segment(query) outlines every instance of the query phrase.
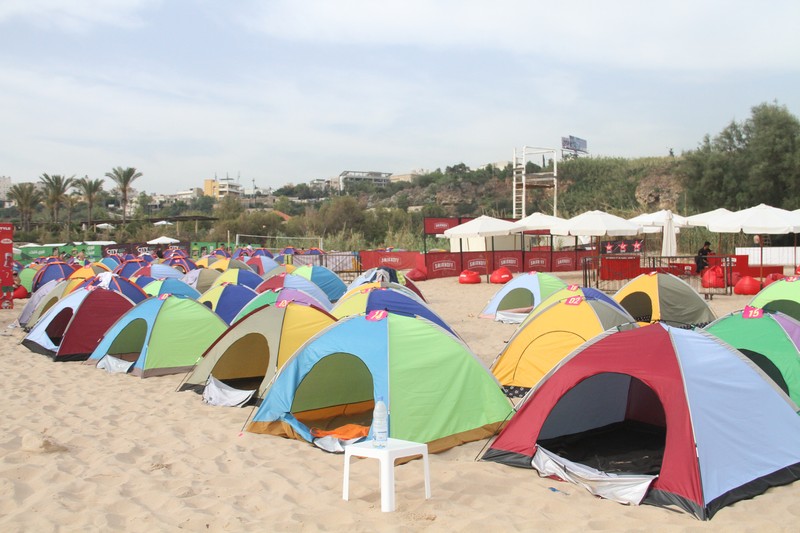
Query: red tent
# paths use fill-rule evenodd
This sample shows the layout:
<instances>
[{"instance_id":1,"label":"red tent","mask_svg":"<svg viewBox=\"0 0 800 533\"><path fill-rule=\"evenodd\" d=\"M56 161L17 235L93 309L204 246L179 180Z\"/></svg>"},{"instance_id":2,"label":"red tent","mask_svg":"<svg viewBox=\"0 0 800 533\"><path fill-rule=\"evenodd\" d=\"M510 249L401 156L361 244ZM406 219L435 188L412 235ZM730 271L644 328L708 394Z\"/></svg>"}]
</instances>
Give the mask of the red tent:
<instances>
[{"instance_id":1,"label":"red tent","mask_svg":"<svg viewBox=\"0 0 800 533\"><path fill-rule=\"evenodd\" d=\"M673 328L662 323L616 333L606 332L578 348L535 386L482 459L536 469L543 475L575 480L593 493L620 501L678 507L706 520L724 506L765 492L769 487L793 482L800 477L800 421L793 402L741 353L706 332ZM621 498L617 483L629 482L633 473L645 480L625 496L635 495L639 500Z\"/></svg>"},{"instance_id":2,"label":"red tent","mask_svg":"<svg viewBox=\"0 0 800 533\"><path fill-rule=\"evenodd\" d=\"M114 290L95 287L90 292L75 312L65 331L58 349L54 356L54 361L85 360L94 350L105 333L116 321L120 317L135 305L132 301L120 293Z\"/></svg>"}]
</instances>

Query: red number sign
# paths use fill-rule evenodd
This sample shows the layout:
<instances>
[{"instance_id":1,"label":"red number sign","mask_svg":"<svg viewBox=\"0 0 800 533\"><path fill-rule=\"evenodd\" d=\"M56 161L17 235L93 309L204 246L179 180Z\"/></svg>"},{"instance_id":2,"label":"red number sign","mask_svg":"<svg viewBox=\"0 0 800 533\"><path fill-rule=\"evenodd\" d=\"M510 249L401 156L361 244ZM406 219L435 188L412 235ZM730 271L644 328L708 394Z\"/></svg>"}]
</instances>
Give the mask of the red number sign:
<instances>
[{"instance_id":1,"label":"red number sign","mask_svg":"<svg viewBox=\"0 0 800 533\"><path fill-rule=\"evenodd\" d=\"M742 312L742 317L745 319L753 319L762 318L764 314L763 309L750 306L745 306Z\"/></svg>"}]
</instances>

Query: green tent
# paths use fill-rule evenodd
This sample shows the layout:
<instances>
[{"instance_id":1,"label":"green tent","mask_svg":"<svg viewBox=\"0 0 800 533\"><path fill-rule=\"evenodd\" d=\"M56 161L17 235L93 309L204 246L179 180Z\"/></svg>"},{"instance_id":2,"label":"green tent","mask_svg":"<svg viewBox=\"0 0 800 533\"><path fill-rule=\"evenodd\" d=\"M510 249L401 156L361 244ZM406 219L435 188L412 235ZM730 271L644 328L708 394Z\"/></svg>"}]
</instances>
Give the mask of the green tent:
<instances>
[{"instance_id":1,"label":"green tent","mask_svg":"<svg viewBox=\"0 0 800 533\"><path fill-rule=\"evenodd\" d=\"M800 330L800 322L782 313L764 313L760 318L747 318L751 313L738 311L707 325L706 330L740 351L757 365L796 403L800 405Z\"/></svg>"},{"instance_id":2,"label":"green tent","mask_svg":"<svg viewBox=\"0 0 800 533\"><path fill-rule=\"evenodd\" d=\"M323 433L338 436L338 431L348 427L350 437L354 426L362 428L364 435L371 433L372 415L375 400L383 397L389 408L389 437L427 443L432 453L471 441L490 437L504 422L512 411L511 404L490 372L461 340L429 321L374 310L371 314L348 317L327 328L303 345L282 368L272 383L247 430L312 441Z\"/></svg>"},{"instance_id":3,"label":"green tent","mask_svg":"<svg viewBox=\"0 0 800 533\"><path fill-rule=\"evenodd\" d=\"M142 377L188 372L206 350L227 328L226 323L209 308L194 300L171 295L144 300L119 319L108 331L87 362L113 372L129 372Z\"/></svg>"},{"instance_id":4,"label":"green tent","mask_svg":"<svg viewBox=\"0 0 800 533\"><path fill-rule=\"evenodd\" d=\"M769 284L753 297L749 304L752 307L762 308L767 311L778 311L788 315L797 320L800 320L800 278L793 276L788 278L782 279Z\"/></svg>"}]
</instances>

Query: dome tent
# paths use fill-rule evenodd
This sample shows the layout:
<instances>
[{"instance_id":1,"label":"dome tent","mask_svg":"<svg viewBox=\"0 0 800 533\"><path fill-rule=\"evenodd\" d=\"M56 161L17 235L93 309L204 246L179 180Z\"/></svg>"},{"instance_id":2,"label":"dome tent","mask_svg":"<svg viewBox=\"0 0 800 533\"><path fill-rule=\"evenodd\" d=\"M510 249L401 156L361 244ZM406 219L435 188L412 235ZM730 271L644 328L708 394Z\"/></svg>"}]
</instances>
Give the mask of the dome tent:
<instances>
[{"instance_id":1,"label":"dome tent","mask_svg":"<svg viewBox=\"0 0 800 533\"><path fill-rule=\"evenodd\" d=\"M660 321L676 326L703 326L716 319L714 313L700 295L688 284L672 274L651 272L637 276L619 289L613 298L638 321L643 324Z\"/></svg>"},{"instance_id":2,"label":"dome tent","mask_svg":"<svg viewBox=\"0 0 800 533\"><path fill-rule=\"evenodd\" d=\"M489 372L463 342L427 320L407 317L379 311L368 316L354 316L343 319L308 341L279 371L248 427L249 431L313 441L318 430L329 432L348 424L360 426L367 432L371 426L373 403L378 398L384 398L389 408L389 437L428 443L431 452L440 451L463 443L488 437L501 426L511 411L511 405Z\"/></svg>"},{"instance_id":3,"label":"dome tent","mask_svg":"<svg viewBox=\"0 0 800 533\"><path fill-rule=\"evenodd\" d=\"M186 372L192 368L203 353L227 328L225 322L206 306L192 299L166 295L158 298L150 298L137 305L120 318L106 333L102 340L86 362L113 372L129 372L142 378L152 376Z\"/></svg>"},{"instance_id":4,"label":"dome tent","mask_svg":"<svg viewBox=\"0 0 800 533\"><path fill-rule=\"evenodd\" d=\"M797 403L800 404L800 322L782 313L777 312L773 313L765 312L759 317L751 317L749 310L732 313L708 325L705 330L737 349L759 366L777 385Z\"/></svg>"},{"instance_id":5,"label":"dome tent","mask_svg":"<svg viewBox=\"0 0 800 533\"><path fill-rule=\"evenodd\" d=\"M120 317L134 306L133 302L119 292L99 287L90 287L76 290L58 301L52 307L31 330L21 343L32 351L53 357L55 361L85 360L95 349L104 333Z\"/></svg>"},{"instance_id":6,"label":"dome tent","mask_svg":"<svg viewBox=\"0 0 800 533\"><path fill-rule=\"evenodd\" d=\"M800 475L800 422L796 405L739 352L707 333L657 324L616 333L606 333L583 345L560 363L526 396L521 406L484 455L483 459L539 470L542 475L574 476L594 493L621 501L678 507L704 520L712 517L722 506L763 493L769 487L794 482ZM617 490L619 483L637 481L628 475L632 472L639 474L636 489ZM597 469L585 475L587 466Z\"/></svg>"},{"instance_id":7,"label":"dome tent","mask_svg":"<svg viewBox=\"0 0 800 533\"><path fill-rule=\"evenodd\" d=\"M480 314L480 318L493 318L494 320L511 323L521 323L529 312L554 292L566 287L566 283L554 275L536 272L532 272L518 276L504 285L489 301Z\"/></svg>"},{"instance_id":8,"label":"dome tent","mask_svg":"<svg viewBox=\"0 0 800 533\"><path fill-rule=\"evenodd\" d=\"M254 396L260 401L266 389L276 372L303 343L323 329L334 323L336 319L320 308L296 302L286 302L279 305L262 307L252 311L237 321L210 346L182 386L180 390L193 390L202 393L206 402L216 405L244 405Z\"/></svg>"},{"instance_id":9,"label":"dome tent","mask_svg":"<svg viewBox=\"0 0 800 533\"><path fill-rule=\"evenodd\" d=\"M766 311L778 311L790 316L796 320L800 320L800 279L796 276L791 276L774 282L765 287L751 299L749 305L755 307L762 308Z\"/></svg>"},{"instance_id":10,"label":"dome tent","mask_svg":"<svg viewBox=\"0 0 800 533\"><path fill-rule=\"evenodd\" d=\"M578 295L552 302L544 308L540 305L516 330L492 365L492 372L509 396L521 397L555 366L583 343L611 328L629 329L637 325L629 314L614 303L610 304L602 299L590 299Z\"/></svg>"}]
</instances>

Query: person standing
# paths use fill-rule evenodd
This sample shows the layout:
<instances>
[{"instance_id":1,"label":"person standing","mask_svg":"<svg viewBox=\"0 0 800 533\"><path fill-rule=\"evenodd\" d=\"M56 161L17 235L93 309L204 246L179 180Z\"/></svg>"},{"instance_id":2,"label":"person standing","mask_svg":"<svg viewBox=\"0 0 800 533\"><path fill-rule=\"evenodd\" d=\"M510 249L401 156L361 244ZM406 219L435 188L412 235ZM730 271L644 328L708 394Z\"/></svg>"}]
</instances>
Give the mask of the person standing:
<instances>
[{"instance_id":1,"label":"person standing","mask_svg":"<svg viewBox=\"0 0 800 533\"><path fill-rule=\"evenodd\" d=\"M701 273L709 265L708 261L707 256L712 253L710 246L710 242L706 241L701 249L697 253L695 258L696 268L696 273Z\"/></svg>"}]
</instances>

